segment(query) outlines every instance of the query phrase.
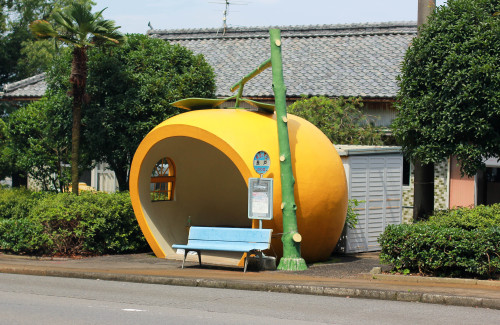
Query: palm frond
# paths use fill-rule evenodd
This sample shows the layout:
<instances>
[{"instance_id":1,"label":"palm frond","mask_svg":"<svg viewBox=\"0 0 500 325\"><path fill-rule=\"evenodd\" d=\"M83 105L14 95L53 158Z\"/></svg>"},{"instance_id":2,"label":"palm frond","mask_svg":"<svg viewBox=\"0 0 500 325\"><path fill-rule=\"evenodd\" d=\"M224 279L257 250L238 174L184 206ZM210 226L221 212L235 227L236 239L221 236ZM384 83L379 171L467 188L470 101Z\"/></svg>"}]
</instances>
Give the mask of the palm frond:
<instances>
[{"instance_id":1,"label":"palm frond","mask_svg":"<svg viewBox=\"0 0 500 325\"><path fill-rule=\"evenodd\" d=\"M107 8L107 7L101 10L101 11L94 14L94 16L96 20L102 18L102 14Z\"/></svg>"},{"instance_id":2,"label":"palm frond","mask_svg":"<svg viewBox=\"0 0 500 325\"><path fill-rule=\"evenodd\" d=\"M119 26L115 26L115 22L111 20L106 20L102 18L102 13L104 9L96 13L92 13L90 6L75 3L67 11L55 11L52 16L55 23L53 27L48 21L36 21L31 24L30 28L35 35L40 38L48 38L52 37L60 40L64 42L79 47L111 45L117 45L125 42L126 38L123 34L118 31Z\"/></svg>"},{"instance_id":3,"label":"palm frond","mask_svg":"<svg viewBox=\"0 0 500 325\"><path fill-rule=\"evenodd\" d=\"M52 16L52 17L56 23L60 25L65 29L72 32L76 32L76 29L71 18L67 16L61 12L54 12Z\"/></svg>"},{"instance_id":4,"label":"palm frond","mask_svg":"<svg viewBox=\"0 0 500 325\"><path fill-rule=\"evenodd\" d=\"M42 20L36 20L29 25L29 27L33 34L38 38L47 39L45 38L57 37L58 34L53 27L48 21Z\"/></svg>"},{"instance_id":5,"label":"palm frond","mask_svg":"<svg viewBox=\"0 0 500 325\"><path fill-rule=\"evenodd\" d=\"M90 21L91 22L95 21L98 17L94 17L96 16L82 4L74 3L70 10L70 15L75 22L79 26L87 25Z\"/></svg>"}]
</instances>

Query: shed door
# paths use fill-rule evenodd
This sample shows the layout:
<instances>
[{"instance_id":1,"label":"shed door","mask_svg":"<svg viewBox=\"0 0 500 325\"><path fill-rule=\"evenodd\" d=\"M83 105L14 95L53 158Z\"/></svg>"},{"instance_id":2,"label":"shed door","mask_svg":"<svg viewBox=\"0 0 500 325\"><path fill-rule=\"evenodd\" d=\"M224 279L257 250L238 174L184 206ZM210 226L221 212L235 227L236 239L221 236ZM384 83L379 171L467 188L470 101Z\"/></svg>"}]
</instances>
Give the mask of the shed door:
<instances>
[{"instance_id":1,"label":"shed door","mask_svg":"<svg viewBox=\"0 0 500 325\"><path fill-rule=\"evenodd\" d=\"M350 173L348 174L349 180L349 198L363 201L356 210L359 215L359 221L356 229L349 229L347 233L347 241L346 252L376 251L381 249L377 241L378 237L384 230L388 224L401 224L402 202L402 156L398 155L375 155L373 156L359 156L349 157Z\"/></svg>"}]
</instances>

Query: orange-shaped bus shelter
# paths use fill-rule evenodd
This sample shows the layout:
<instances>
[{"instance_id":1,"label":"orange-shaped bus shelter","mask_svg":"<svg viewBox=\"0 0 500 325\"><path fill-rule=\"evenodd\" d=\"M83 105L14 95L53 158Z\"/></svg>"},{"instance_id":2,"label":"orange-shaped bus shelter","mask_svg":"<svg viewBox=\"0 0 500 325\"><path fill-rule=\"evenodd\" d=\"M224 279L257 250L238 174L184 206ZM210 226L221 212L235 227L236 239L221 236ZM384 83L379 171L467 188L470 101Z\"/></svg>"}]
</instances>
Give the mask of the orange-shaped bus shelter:
<instances>
[{"instance_id":1,"label":"orange-shaped bus shelter","mask_svg":"<svg viewBox=\"0 0 500 325\"><path fill-rule=\"evenodd\" d=\"M130 193L135 214L146 239L157 257L168 258L176 253L170 246L187 242L187 226L258 227L258 221L248 219L248 178L260 176L253 170L253 158L258 151L265 150L271 156L271 166L265 177L274 179L273 208L274 219L263 223L263 228L273 228L272 252L267 254L282 256L281 235L282 231L281 190L276 115L248 111L240 109L212 109L187 112L168 119L156 127L146 136L137 149L130 169ZM297 206L297 229L302 236L301 250L302 256L308 263L328 259L338 241L344 225L347 208L347 188L344 170L340 157L327 137L307 120L288 114L289 135L295 182L295 199Z\"/></svg>"}]
</instances>

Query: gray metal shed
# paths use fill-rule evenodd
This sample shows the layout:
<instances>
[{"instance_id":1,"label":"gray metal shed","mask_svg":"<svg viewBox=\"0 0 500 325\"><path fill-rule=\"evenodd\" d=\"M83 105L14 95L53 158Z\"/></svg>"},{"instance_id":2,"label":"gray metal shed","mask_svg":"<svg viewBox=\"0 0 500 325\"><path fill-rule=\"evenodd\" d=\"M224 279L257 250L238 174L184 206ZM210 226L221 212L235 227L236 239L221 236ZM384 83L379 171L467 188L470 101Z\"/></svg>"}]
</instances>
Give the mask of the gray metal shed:
<instances>
[{"instance_id":1,"label":"gray metal shed","mask_svg":"<svg viewBox=\"0 0 500 325\"><path fill-rule=\"evenodd\" d=\"M403 157L400 147L392 146L335 145L344 165L348 186L348 197L362 202L356 209L358 215L358 223L355 229L347 229L344 249L346 253L376 251L382 249L377 241L379 236L389 224L400 224L402 220L402 187Z\"/></svg>"}]
</instances>

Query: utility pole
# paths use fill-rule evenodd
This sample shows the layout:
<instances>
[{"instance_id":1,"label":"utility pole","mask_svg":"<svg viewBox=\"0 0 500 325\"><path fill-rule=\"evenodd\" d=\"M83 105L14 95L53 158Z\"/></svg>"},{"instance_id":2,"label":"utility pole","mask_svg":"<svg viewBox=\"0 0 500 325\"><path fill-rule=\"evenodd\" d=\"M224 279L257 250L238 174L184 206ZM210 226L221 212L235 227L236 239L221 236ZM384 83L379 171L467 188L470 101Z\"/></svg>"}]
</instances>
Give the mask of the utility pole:
<instances>
[{"instance_id":1,"label":"utility pole","mask_svg":"<svg viewBox=\"0 0 500 325\"><path fill-rule=\"evenodd\" d=\"M436 1L434 0L418 0L418 13L417 24L419 27L425 23L426 23L428 17L433 11L436 6Z\"/></svg>"},{"instance_id":2,"label":"utility pole","mask_svg":"<svg viewBox=\"0 0 500 325\"><path fill-rule=\"evenodd\" d=\"M434 210L434 163L424 164L417 159L414 163L414 198L413 219L414 221L425 220ZM429 15L433 12L436 5L436 0L418 0L418 14L417 25L419 29L422 25L426 23Z\"/></svg>"}]
</instances>

